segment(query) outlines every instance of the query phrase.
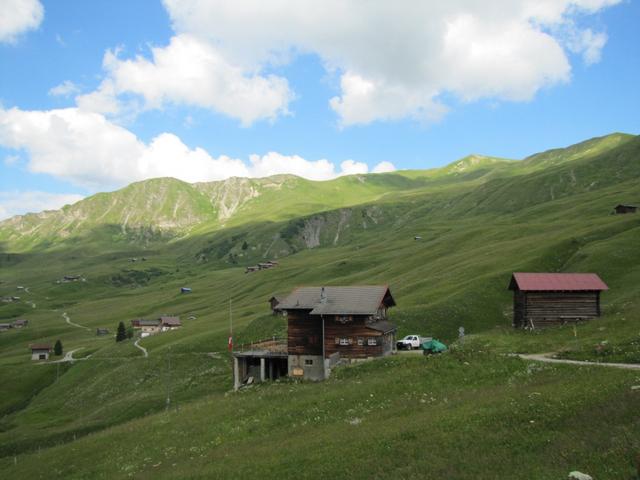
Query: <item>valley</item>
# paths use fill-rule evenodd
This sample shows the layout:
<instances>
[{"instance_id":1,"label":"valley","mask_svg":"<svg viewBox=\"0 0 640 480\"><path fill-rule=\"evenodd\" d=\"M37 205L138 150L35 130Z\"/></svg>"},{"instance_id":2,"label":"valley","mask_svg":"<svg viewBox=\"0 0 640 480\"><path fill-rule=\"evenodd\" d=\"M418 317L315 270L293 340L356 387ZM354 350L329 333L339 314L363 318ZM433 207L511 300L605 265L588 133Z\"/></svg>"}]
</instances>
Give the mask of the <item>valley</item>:
<instances>
[{"instance_id":1,"label":"valley","mask_svg":"<svg viewBox=\"0 0 640 480\"><path fill-rule=\"evenodd\" d=\"M389 478L420 478L426 470L432 478L565 478L570 470L586 471L595 478L634 478L640 446L640 376L639 371L537 363L508 355L554 352L567 359L640 364L640 214L613 215L615 204L640 202L640 136L614 134L515 161L472 154L441 169L347 176L318 183L288 175L194 185L165 177L137 183L115 192L97 194L61 210L15 217L0 223L0 297L20 296L19 301L0 304L0 322L28 318L28 327L0 332L0 465L4 478L234 478L258 475L262 478ZM401 355L338 369L335 376L322 384L284 380L232 392L231 360L227 351L230 301L236 345L284 334L284 319L271 315L267 299L302 285L363 285L388 284L398 304L389 314L400 335L419 332L451 344L451 352L435 357ZM513 296L507 289L512 271L597 272L609 286L602 299L603 318L579 324L529 332L511 328ZM180 315L182 329L116 343L113 337L119 321ZM77 361L40 364L30 361L28 344L60 340ZM246 266L277 259L278 267L245 274ZM468 332L463 343L456 341L460 325ZM57 282L61 278L80 275L85 281ZM96 336L96 328L108 328L112 335Z\"/></svg>"}]
</instances>

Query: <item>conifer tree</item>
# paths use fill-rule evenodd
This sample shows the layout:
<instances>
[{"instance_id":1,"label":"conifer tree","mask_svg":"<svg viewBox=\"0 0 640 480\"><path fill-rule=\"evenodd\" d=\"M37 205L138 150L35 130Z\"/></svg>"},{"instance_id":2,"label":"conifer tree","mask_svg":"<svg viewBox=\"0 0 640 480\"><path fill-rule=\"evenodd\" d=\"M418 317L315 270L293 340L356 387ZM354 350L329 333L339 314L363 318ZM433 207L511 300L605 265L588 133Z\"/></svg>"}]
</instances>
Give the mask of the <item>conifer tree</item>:
<instances>
[{"instance_id":1,"label":"conifer tree","mask_svg":"<svg viewBox=\"0 0 640 480\"><path fill-rule=\"evenodd\" d=\"M125 326L123 322L119 322L119 324L117 330L116 338L116 342L124 341L127 337Z\"/></svg>"},{"instance_id":2,"label":"conifer tree","mask_svg":"<svg viewBox=\"0 0 640 480\"><path fill-rule=\"evenodd\" d=\"M63 353L63 347L61 341L58 339L55 344L54 347L54 354L57 356L61 356Z\"/></svg>"}]
</instances>

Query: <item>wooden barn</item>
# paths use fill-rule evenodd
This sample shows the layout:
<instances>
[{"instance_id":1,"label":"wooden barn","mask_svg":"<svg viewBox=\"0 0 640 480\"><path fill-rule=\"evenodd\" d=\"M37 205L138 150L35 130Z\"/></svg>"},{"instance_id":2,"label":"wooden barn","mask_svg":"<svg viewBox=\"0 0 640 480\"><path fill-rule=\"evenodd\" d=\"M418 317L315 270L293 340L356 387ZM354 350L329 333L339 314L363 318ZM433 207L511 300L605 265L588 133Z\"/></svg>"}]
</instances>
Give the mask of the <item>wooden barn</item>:
<instances>
[{"instance_id":1,"label":"wooden barn","mask_svg":"<svg viewBox=\"0 0 640 480\"><path fill-rule=\"evenodd\" d=\"M607 286L595 273L513 273L508 289L514 291L513 316L513 327L518 328L528 328L532 329L592 319L601 315L600 292L608 290Z\"/></svg>"},{"instance_id":2,"label":"wooden barn","mask_svg":"<svg viewBox=\"0 0 640 480\"><path fill-rule=\"evenodd\" d=\"M619 204L614 207L614 211L616 214L620 214L635 213L637 212L638 207L634 205L624 204Z\"/></svg>"},{"instance_id":3,"label":"wooden barn","mask_svg":"<svg viewBox=\"0 0 640 480\"><path fill-rule=\"evenodd\" d=\"M352 359L384 356L390 354L395 347L395 326L387 321L387 309L396 305L388 286L351 286L349 287L304 287L296 289L278 305L278 309L286 313L288 330L287 339L288 367L290 376L318 380L327 378L331 367L342 358Z\"/></svg>"},{"instance_id":4,"label":"wooden barn","mask_svg":"<svg viewBox=\"0 0 640 480\"><path fill-rule=\"evenodd\" d=\"M30 347L32 354L32 360L48 360L52 349L50 344L31 344Z\"/></svg>"}]
</instances>

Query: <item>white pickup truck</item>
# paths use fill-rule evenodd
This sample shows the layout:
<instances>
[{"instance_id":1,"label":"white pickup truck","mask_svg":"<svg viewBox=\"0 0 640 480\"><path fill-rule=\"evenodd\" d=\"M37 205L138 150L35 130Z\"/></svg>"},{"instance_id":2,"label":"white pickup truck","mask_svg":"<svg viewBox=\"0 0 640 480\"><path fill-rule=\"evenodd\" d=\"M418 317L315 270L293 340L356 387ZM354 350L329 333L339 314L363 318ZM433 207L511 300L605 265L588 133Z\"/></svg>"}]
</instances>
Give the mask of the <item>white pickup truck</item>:
<instances>
[{"instance_id":1,"label":"white pickup truck","mask_svg":"<svg viewBox=\"0 0 640 480\"><path fill-rule=\"evenodd\" d=\"M409 350L419 348L421 344L432 339L429 337L422 337L418 335L407 335L402 339L396 342L397 349L405 349Z\"/></svg>"}]
</instances>

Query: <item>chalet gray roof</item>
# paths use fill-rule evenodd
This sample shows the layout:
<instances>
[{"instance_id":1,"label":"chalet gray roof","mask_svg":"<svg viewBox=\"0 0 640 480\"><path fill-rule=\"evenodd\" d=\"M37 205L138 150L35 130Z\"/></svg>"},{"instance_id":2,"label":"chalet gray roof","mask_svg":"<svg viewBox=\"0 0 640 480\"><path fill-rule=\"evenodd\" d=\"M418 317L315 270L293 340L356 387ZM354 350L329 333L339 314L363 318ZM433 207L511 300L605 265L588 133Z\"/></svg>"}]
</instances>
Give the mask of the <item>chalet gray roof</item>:
<instances>
[{"instance_id":1,"label":"chalet gray roof","mask_svg":"<svg viewBox=\"0 0 640 480\"><path fill-rule=\"evenodd\" d=\"M164 326L181 326L181 322L179 317L171 316L161 316L159 320Z\"/></svg>"},{"instance_id":2,"label":"chalet gray roof","mask_svg":"<svg viewBox=\"0 0 640 480\"><path fill-rule=\"evenodd\" d=\"M343 314L374 315L387 296L386 306L393 306L395 303L387 285L383 286L357 286L335 287L301 287L296 289L277 306L281 310L293 310L298 309L311 310L311 315L338 315Z\"/></svg>"},{"instance_id":3,"label":"chalet gray roof","mask_svg":"<svg viewBox=\"0 0 640 480\"><path fill-rule=\"evenodd\" d=\"M157 326L161 323L159 319L155 320L143 319L137 319L139 320L134 320L135 323L140 326Z\"/></svg>"},{"instance_id":4,"label":"chalet gray roof","mask_svg":"<svg viewBox=\"0 0 640 480\"><path fill-rule=\"evenodd\" d=\"M367 328L372 329L378 331L382 333L386 333L394 331L398 328L393 324L387 321L379 321L374 323L366 325Z\"/></svg>"}]
</instances>

